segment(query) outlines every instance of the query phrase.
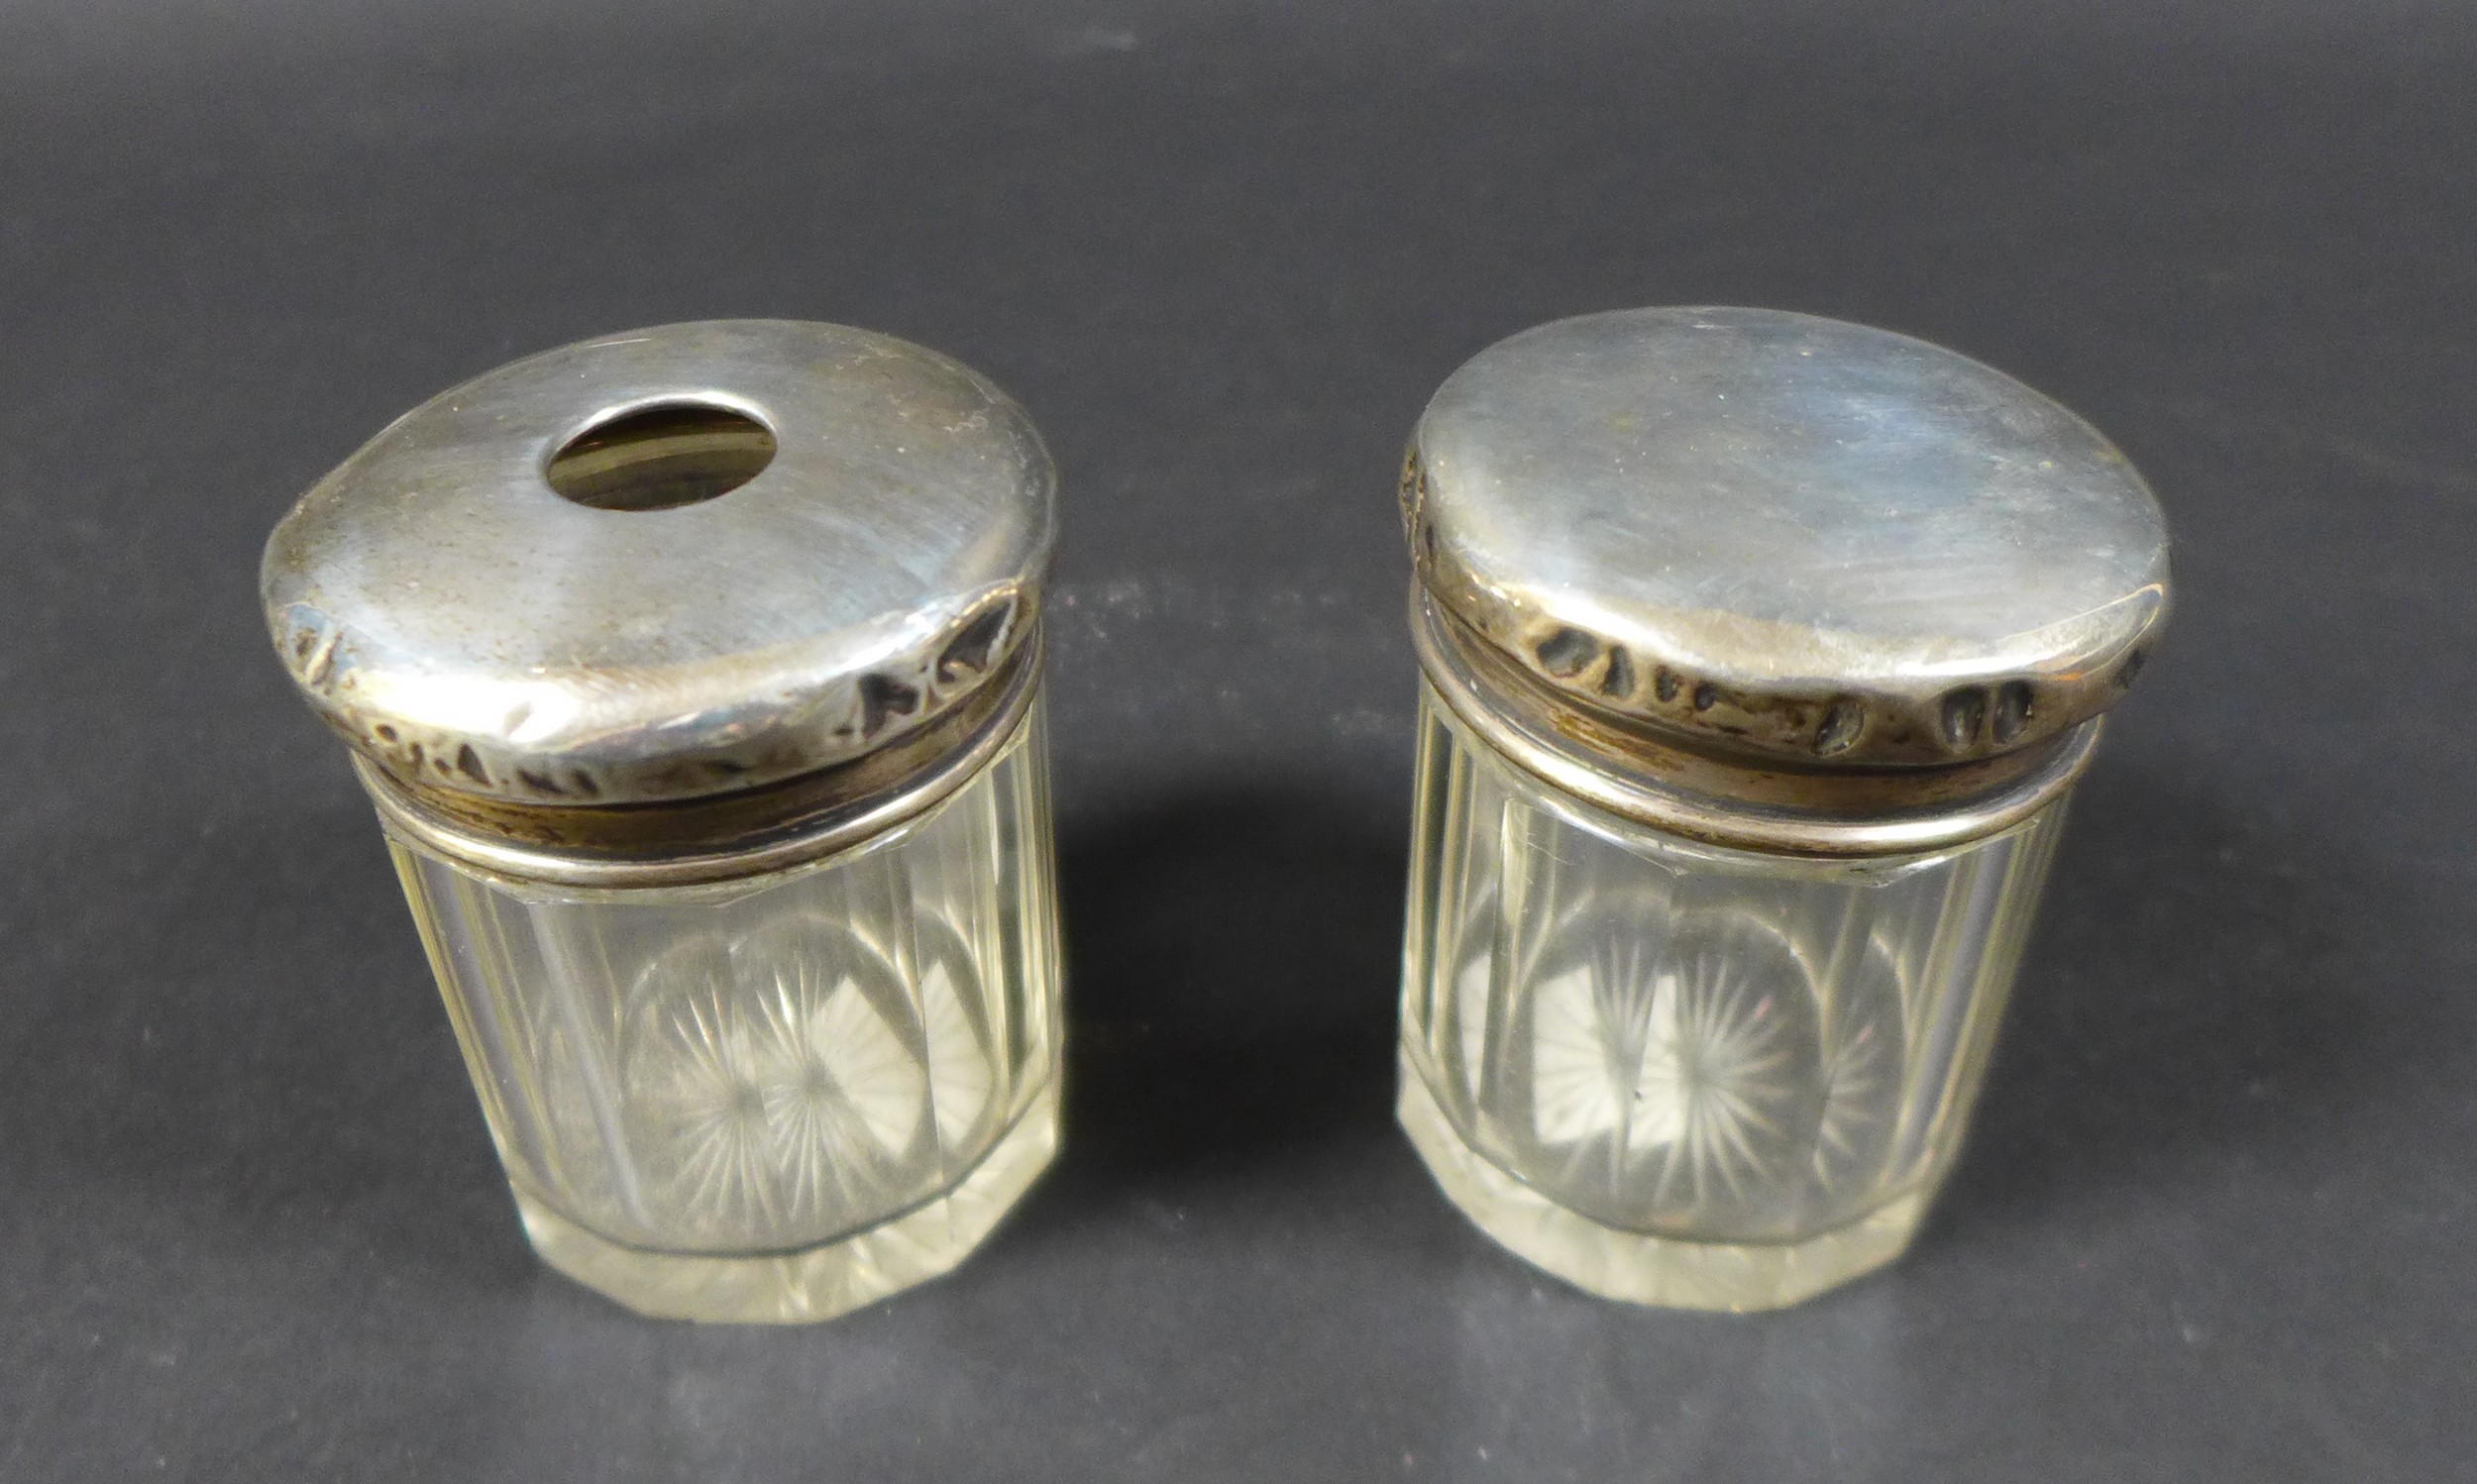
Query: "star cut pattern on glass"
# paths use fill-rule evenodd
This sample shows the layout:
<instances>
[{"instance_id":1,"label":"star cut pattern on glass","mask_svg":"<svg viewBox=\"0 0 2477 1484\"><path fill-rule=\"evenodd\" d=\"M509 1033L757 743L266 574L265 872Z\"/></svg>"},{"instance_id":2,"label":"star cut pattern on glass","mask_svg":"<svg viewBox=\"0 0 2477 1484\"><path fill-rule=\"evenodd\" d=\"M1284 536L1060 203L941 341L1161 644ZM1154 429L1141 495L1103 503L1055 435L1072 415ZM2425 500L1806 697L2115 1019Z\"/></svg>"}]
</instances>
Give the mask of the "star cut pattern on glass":
<instances>
[{"instance_id":1,"label":"star cut pattern on glass","mask_svg":"<svg viewBox=\"0 0 2477 1484\"><path fill-rule=\"evenodd\" d=\"M996 1073L964 997L976 987L959 953L939 953L922 969L913 994L889 959L850 927L803 915L729 940L706 934L684 941L648 965L630 999L637 1007L620 1064L627 1141L641 1168L662 1173L647 1199L665 1222L741 1241L805 1241L868 1216L943 1173L945 1161L980 1126L996 1086Z\"/></svg>"}]
</instances>

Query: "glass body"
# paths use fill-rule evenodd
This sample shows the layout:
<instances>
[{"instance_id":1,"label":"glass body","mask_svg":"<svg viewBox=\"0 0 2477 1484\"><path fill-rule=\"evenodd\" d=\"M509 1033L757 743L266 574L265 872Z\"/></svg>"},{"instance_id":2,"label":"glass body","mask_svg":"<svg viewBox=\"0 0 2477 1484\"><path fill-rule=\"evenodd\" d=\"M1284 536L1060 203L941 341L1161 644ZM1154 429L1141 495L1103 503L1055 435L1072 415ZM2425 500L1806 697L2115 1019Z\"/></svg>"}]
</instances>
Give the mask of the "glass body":
<instances>
[{"instance_id":1,"label":"glass body","mask_svg":"<svg viewBox=\"0 0 2477 1484\"><path fill-rule=\"evenodd\" d=\"M1038 708L984 771L927 813L834 856L774 875L700 887L585 890L498 879L391 837L391 848L531 1241L551 1265L640 1311L662 1317L750 1322L825 1319L945 1271L970 1252L1052 1156L1061 1027L1046 757Z\"/></svg>"},{"instance_id":2,"label":"glass body","mask_svg":"<svg viewBox=\"0 0 2477 1484\"><path fill-rule=\"evenodd\" d=\"M1701 846L1602 812L1517 769L1467 732L1424 687L1402 1020L1400 1119L1449 1196L1490 1235L1540 1266L1601 1296L1690 1308L1757 1309L1788 1304L1889 1261L1904 1247L1957 1150L2061 824L2061 802L2002 832L1931 854L1851 863Z\"/></svg>"}]
</instances>

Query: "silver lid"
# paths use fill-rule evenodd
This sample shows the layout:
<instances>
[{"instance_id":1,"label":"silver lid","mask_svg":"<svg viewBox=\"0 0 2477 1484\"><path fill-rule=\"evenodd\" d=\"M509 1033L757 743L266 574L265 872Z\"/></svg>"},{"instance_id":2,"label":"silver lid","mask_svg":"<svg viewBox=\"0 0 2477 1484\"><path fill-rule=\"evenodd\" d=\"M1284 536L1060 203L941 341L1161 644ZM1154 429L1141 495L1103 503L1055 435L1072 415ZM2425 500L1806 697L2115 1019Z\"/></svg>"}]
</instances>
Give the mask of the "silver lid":
<instances>
[{"instance_id":1,"label":"silver lid","mask_svg":"<svg viewBox=\"0 0 2477 1484\"><path fill-rule=\"evenodd\" d=\"M1030 642L1053 534L1053 469L1027 417L991 383L955 362L891 337L837 326L780 321L720 321L667 326L599 338L521 360L441 394L388 427L306 493L271 535L262 570L262 593L280 656L315 709L385 774L435 795L537 811L711 797L808 775L945 731Z\"/></svg>"},{"instance_id":2,"label":"silver lid","mask_svg":"<svg viewBox=\"0 0 2477 1484\"><path fill-rule=\"evenodd\" d=\"M1964 764L2026 748L2094 718L2134 679L2169 607L2168 541L2162 513L2139 476L2105 438L2047 397L1978 363L1911 338L1817 317L1740 308L1667 308L1596 314L1544 325L1488 348L1448 378L1417 425L1404 477L1405 513L1420 579L1444 613L1542 687L1588 709L1723 752L1822 766Z\"/></svg>"}]
</instances>

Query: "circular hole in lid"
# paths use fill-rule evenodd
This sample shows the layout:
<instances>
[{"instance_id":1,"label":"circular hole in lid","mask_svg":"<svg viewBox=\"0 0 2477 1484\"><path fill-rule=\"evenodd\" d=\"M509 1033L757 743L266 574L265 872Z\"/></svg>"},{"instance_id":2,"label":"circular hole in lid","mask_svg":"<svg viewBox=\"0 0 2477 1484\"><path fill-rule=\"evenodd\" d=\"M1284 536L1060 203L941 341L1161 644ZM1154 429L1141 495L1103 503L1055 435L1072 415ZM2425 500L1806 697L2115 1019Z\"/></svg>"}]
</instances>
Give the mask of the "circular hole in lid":
<instances>
[{"instance_id":1,"label":"circular hole in lid","mask_svg":"<svg viewBox=\"0 0 2477 1484\"><path fill-rule=\"evenodd\" d=\"M563 445L545 467L544 477L555 492L576 503L602 510L634 512L670 509L717 498L748 482L770 465L778 446L767 426L742 412L709 403L681 400L640 407L586 429Z\"/></svg>"}]
</instances>

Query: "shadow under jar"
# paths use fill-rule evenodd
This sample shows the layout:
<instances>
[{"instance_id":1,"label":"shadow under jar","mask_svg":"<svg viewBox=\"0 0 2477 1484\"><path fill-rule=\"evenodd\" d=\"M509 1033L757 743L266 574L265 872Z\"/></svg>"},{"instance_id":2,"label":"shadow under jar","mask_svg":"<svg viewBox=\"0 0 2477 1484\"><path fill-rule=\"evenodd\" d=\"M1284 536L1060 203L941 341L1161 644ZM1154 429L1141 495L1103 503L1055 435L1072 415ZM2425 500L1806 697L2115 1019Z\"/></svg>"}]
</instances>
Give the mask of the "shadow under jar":
<instances>
[{"instance_id":1,"label":"shadow under jar","mask_svg":"<svg viewBox=\"0 0 2477 1484\"><path fill-rule=\"evenodd\" d=\"M1016 404L967 368L896 339L826 324L736 321L667 325L530 357L444 393L387 428L301 498L269 542L262 590L280 657L316 712L346 738L379 816L532 1243L550 1265L647 1315L710 1321L795 1322L828 1318L948 1270L980 1242L1053 1155L1059 1061L1058 950L1036 617L1052 542L1054 474L1034 430Z\"/></svg>"},{"instance_id":2,"label":"shadow under jar","mask_svg":"<svg viewBox=\"0 0 2477 1484\"><path fill-rule=\"evenodd\" d=\"M1541 326L1481 352L1439 389L1414 434L1401 489L1416 572L1411 620L1425 678L1402 1014L1400 1120L1447 1194L1491 1236L1538 1265L1600 1296L1688 1308L1747 1310L1785 1306L1891 1261L1903 1250L1957 1152L2075 781L2093 754L2103 710L2133 682L2169 608L2168 545L2162 514L2139 477L2101 435L2039 393L1961 356L1891 333L1777 311L1690 307L1598 314Z\"/></svg>"}]
</instances>

